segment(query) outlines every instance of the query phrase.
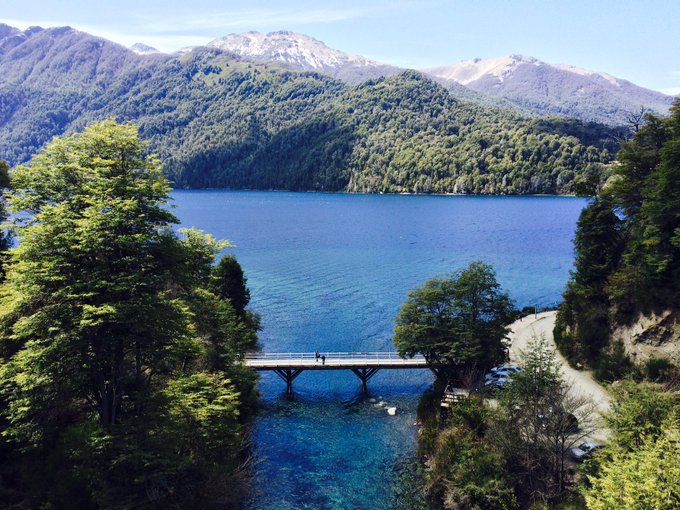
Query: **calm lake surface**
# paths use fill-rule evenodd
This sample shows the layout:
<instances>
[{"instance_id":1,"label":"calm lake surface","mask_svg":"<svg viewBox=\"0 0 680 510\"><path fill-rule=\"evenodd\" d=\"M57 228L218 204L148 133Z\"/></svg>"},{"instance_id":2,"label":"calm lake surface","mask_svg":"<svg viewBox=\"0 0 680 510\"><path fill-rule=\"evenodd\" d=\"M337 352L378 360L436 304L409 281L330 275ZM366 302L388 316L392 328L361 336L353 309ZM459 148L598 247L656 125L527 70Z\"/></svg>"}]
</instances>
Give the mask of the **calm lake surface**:
<instances>
[{"instance_id":1,"label":"calm lake surface","mask_svg":"<svg viewBox=\"0 0 680 510\"><path fill-rule=\"evenodd\" d=\"M185 227L197 227L236 245L232 250L244 268L252 294L251 307L263 315L261 342L264 351L371 351L394 350L391 340L394 318L408 291L428 278L461 269L474 259L493 264L500 282L520 307L527 305L549 306L558 303L573 262L572 240L578 216L586 200L562 197L488 197L365 195L224 191L174 191L175 212ZM263 408L254 426L256 492L248 504L248 509L409 509L398 487L415 462L415 412L419 396L433 380L426 370L379 371L369 383L369 396L361 397L359 381L351 372L305 372L294 381L295 397L285 397L285 384L273 374L262 375ZM389 416L376 400L398 408L397 416Z\"/></svg>"}]
</instances>

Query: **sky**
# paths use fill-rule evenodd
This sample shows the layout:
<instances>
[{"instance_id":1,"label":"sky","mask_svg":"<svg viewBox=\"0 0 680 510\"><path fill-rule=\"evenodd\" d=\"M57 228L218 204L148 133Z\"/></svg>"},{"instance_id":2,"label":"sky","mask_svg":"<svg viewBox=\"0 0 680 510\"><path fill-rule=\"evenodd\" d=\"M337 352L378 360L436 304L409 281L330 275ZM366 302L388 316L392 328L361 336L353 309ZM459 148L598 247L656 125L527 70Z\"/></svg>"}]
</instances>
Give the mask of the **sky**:
<instances>
[{"instance_id":1,"label":"sky","mask_svg":"<svg viewBox=\"0 0 680 510\"><path fill-rule=\"evenodd\" d=\"M336 49L397 66L420 69L445 65L472 58L493 58L510 54L522 54L555 64L566 64L607 73L645 87L675 95L680 93L680 0L316 0L257 1L196 0L0 0L0 22L22 29L35 25L46 27L67 25L126 45L141 42L167 52L189 46L200 45L227 34L254 31L264 32L288 30L309 35Z\"/></svg>"}]
</instances>

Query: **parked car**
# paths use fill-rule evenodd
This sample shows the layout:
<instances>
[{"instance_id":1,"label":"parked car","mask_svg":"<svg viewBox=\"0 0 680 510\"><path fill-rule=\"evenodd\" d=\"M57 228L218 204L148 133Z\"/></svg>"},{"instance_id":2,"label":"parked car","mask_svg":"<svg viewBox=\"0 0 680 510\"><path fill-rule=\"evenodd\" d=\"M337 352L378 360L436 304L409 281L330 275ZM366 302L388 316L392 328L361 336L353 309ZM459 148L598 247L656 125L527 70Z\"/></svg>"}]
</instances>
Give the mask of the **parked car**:
<instances>
[{"instance_id":1,"label":"parked car","mask_svg":"<svg viewBox=\"0 0 680 510\"><path fill-rule=\"evenodd\" d=\"M594 452L598 449L604 446L593 441L585 441L577 447L569 449L569 452L571 457L578 462L581 462L588 458L590 458Z\"/></svg>"},{"instance_id":2,"label":"parked car","mask_svg":"<svg viewBox=\"0 0 680 510\"><path fill-rule=\"evenodd\" d=\"M521 367L514 364L505 364L500 366L492 368L491 371L493 373L505 373L507 374L518 373L522 371Z\"/></svg>"},{"instance_id":3,"label":"parked car","mask_svg":"<svg viewBox=\"0 0 680 510\"><path fill-rule=\"evenodd\" d=\"M503 388L513 380L509 375L502 373L498 373L496 374L488 374L485 377L484 386L491 389L495 388L499 389Z\"/></svg>"},{"instance_id":4,"label":"parked car","mask_svg":"<svg viewBox=\"0 0 680 510\"><path fill-rule=\"evenodd\" d=\"M512 376L522 370L521 368L513 364L505 364L505 365L494 367L485 375L484 383L485 387L492 387L501 388L505 386L508 382L512 381Z\"/></svg>"}]
</instances>

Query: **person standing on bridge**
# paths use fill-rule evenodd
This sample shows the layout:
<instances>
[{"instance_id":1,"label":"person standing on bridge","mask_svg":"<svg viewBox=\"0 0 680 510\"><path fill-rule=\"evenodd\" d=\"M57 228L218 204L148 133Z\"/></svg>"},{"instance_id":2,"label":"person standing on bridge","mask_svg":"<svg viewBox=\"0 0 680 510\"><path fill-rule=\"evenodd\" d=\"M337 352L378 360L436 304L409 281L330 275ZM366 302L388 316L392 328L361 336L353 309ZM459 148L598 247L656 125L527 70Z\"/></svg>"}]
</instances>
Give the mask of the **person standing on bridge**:
<instances>
[{"instance_id":1,"label":"person standing on bridge","mask_svg":"<svg viewBox=\"0 0 680 510\"><path fill-rule=\"evenodd\" d=\"M326 356L324 355L321 356L322 361L322 365L325 365L325 362Z\"/></svg>"},{"instance_id":2,"label":"person standing on bridge","mask_svg":"<svg viewBox=\"0 0 680 510\"><path fill-rule=\"evenodd\" d=\"M318 362L320 357L320 355L319 351L316 351L315 354L316 362Z\"/></svg>"}]
</instances>

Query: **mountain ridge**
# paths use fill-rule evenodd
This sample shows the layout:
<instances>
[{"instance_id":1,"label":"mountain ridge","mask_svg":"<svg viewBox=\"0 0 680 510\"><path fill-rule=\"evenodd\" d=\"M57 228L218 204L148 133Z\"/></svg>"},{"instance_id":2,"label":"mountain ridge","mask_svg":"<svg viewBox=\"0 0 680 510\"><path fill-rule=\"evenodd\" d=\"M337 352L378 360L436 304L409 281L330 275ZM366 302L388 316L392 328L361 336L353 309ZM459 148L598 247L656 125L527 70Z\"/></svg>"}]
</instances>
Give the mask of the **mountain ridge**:
<instances>
[{"instance_id":1,"label":"mountain ridge","mask_svg":"<svg viewBox=\"0 0 680 510\"><path fill-rule=\"evenodd\" d=\"M605 122L611 124L625 124L631 114L644 109L660 114L667 114L673 98L662 93L638 86L628 81L603 72L593 71L566 64L550 64L535 58L521 55L508 55L492 59L477 59L461 61L455 64L424 70L428 74L443 79L452 80L480 93L509 100L520 107L536 113L565 116L574 116L586 121Z\"/></svg>"},{"instance_id":2,"label":"mountain ridge","mask_svg":"<svg viewBox=\"0 0 680 510\"><path fill-rule=\"evenodd\" d=\"M531 115L554 115L604 123L611 125L626 125L630 116L644 108L658 114L667 114L673 98L660 92L650 90L603 72L588 70L568 64L550 64L530 56L512 54L496 58L464 60L451 65L421 70L448 89L455 97L487 106L511 109L519 113ZM331 48L316 38L290 31L282 30L265 34L253 31L229 35L212 40L206 46L224 51L242 59L256 63L279 63L292 69L322 73L354 85L370 80L397 75L404 69ZM23 32L7 25L0 25L0 53L42 32L52 33L56 30L75 30L69 27L48 28L32 27ZM197 48L185 48L170 55L162 53L147 45L138 43L127 49L139 56L160 58L187 54Z\"/></svg>"},{"instance_id":3,"label":"mountain ridge","mask_svg":"<svg viewBox=\"0 0 680 510\"><path fill-rule=\"evenodd\" d=\"M617 149L611 129L567 119L536 119L462 100L420 72L407 70L388 78L378 77L355 86L317 71L300 71L283 62L258 63L214 47L200 47L180 55L138 55L123 46L68 28L35 30L0 55L0 145L0 157L15 165L27 161L53 137L78 131L94 121L110 118L139 125L140 135L164 163L165 171L175 186L333 191L510 194L573 194L580 181L603 174ZM6 40L18 34L6 30Z\"/></svg>"},{"instance_id":4,"label":"mountain ridge","mask_svg":"<svg viewBox=\"0 0 680 510\"><path fill-rule=\"evenodd\" d=\"M262 63L274 60L282 62L300 70L321 72L354 84L370 79L398 74L402 69L390 65L377 62L358 55L352 55L329 47L321 41L303 34L283 30L264 34L253 31L237 34L231 34L211 41L207 45Z\"/></svg>"}]
</instances>

